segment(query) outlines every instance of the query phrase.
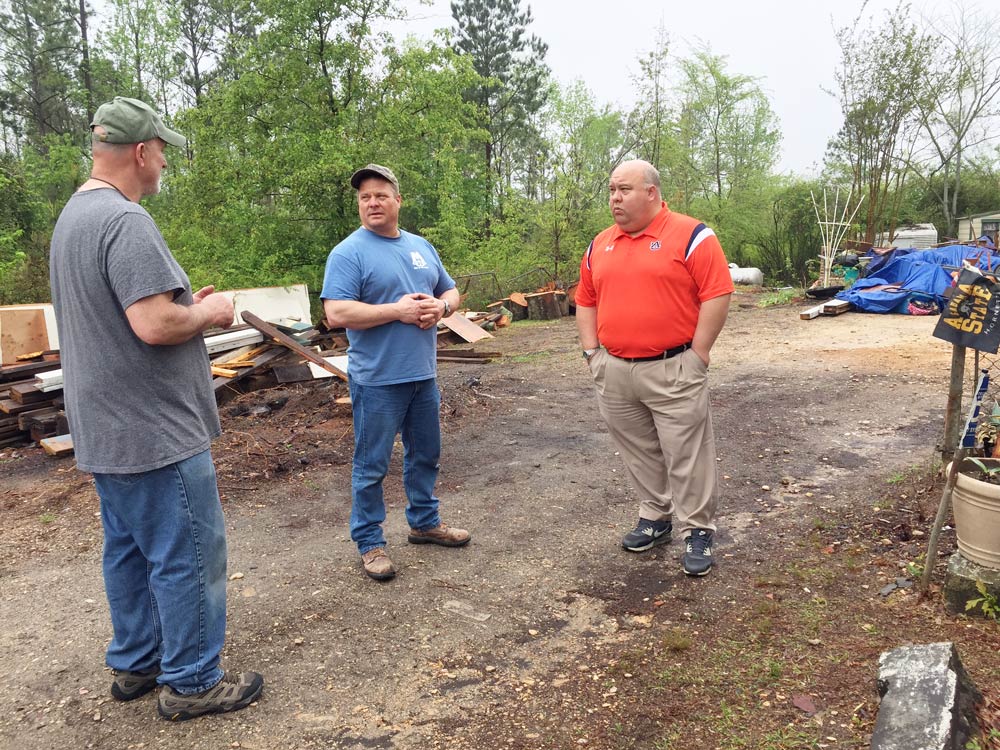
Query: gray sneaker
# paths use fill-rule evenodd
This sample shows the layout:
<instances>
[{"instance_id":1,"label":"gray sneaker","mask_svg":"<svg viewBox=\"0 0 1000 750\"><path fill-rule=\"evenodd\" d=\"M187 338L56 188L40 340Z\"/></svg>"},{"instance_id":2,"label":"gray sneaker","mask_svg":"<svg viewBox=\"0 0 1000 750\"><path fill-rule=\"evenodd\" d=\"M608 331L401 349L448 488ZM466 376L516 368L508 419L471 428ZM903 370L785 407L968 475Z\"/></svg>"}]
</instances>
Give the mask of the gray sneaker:
<instances>
[{"instance_id":1,"label":"gray sneaker","mask_svg":"<svg viewBox=\"0 0 1000 750\"><path fill-rule=\"evenodd\" d=\"M208 690L191 695L182 695L165 685L159 693L158 712L164 718L171 721L184 721L208 714L229 712L243 709L259 698L263 688L263 676L255 672L246 672L242 673L226 672L220 682Z\"/></svg>"},{"instance_id":2,"label":"gray sneaker","mask_svg":"<svg viewBox=\"0 0 1000 750\"><path fill-rule=\"evenodd\" d=\"M157 685L157 677L162 673L158 667L145 672L114 671L114 679L110 690L111 694L116 700L125 702L139 698L153 690Z\"/></svg>"},{"instance_id":3,"label":"gray sneaker","mask_svg":"<svg viewBox=\"0 0 1000 750\"><path fill-rule=\"evenodd\" d=\"M682 566L685 573L691 576L703 576L709 573L714 563L712 555L712 543L713 533L707 529L693 529L686 539L686 550L682 557Z\"/></svg>"},{"instance_id":4,"label":"gray sneaker","mask_svg":"<svg viewBox=\"0 0 1000 750\"><path fill-rule=\"evenodd\" d=\"M654 546L669 543L671 539L672 524L669 520L661 521L654 521L640 517L636 527L623 537L622 546L626 551L639 552L650 549Z\"/></svg>"}]
</instances>

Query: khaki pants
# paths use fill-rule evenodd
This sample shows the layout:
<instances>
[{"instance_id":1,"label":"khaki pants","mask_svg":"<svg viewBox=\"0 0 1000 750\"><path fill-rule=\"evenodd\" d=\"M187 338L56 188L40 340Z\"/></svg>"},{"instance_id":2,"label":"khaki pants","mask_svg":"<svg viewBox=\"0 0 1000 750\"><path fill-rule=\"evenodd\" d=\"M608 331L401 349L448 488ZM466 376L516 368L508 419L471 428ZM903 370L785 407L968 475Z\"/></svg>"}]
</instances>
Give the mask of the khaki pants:
<instances>
[{"instance_id":1,"label":"khaki pants","mask_svg":"<svg viewBox=\"0 0 1000 750\"><path fill-rule=\"evenodd\" d=\"M595 383L600 411L640 498L640 517L655 521L673 519L675 533L685 538L694 527L715 531L718 484L714 436L709 406L708 369L697 354L690 349L670 359L631 363L613 356L602 348L589 361Z\"/></svg>"}]
</instances>

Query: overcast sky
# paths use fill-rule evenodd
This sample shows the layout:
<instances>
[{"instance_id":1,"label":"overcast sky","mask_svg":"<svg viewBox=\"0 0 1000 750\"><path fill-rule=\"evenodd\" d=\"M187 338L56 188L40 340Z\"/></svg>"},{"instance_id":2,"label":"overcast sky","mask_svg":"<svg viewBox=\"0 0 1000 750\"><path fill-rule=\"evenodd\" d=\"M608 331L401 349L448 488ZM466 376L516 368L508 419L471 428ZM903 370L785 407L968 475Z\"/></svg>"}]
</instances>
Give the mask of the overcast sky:
<instances>
[{"instance_id":1,"label":"overcast sky","mask_svg":"<svg viewBox=\"0 0 1000 750\"><path fill-rule=\"evenodd\" d=\"M841 125L838 102L822 90L834 88L834 72L840 57L833 30L852 23L862 7L862 0L756 0L688 0L684 2L645 2L641 0L535 0L529 3L535 20L530 29L550 46L546 61L561 84L581 79L600 102L630 107L634 100L630 76L639 72L638 60L653 48L660 24L667 28L669 53L682 57L706 43L714 54L727 56L730 74L757 76L780 121L782 140L778 171L807 175L819 169L827 142ZM429 8L414 0L405 0L412 18L405 29L419 36L429 36L434 29L453 26L448 0L435 0ZM895 0L869 0L865 16L878 24L895 4ZM965 0L965 6L994 13L1000 12L1000 0ZM927 0L913 0L912 5L915 18L928 6Z\"/></svg>"}]
</instances>

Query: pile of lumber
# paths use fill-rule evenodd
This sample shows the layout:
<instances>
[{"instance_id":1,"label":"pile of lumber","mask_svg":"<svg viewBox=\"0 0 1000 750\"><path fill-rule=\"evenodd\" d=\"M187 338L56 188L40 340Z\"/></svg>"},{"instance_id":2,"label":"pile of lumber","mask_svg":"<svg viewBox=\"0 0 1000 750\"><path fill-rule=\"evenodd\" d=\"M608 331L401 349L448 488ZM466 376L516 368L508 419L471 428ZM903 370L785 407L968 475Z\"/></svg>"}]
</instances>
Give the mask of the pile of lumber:
<instances>
[{"instance_id":1,"label":"pile of lumber","mask_svg":"<svg viewBox=\"0 0 1000 750\"><path fill-rule=\"evenodd\" d=\"M56 383L51 380L51 372L58 372L59 362L49 351L47 360L40 351L29 360L0 368L0 448L22 445L32 441L36 442L68 431L63 407L61 373Z\"/></svg>"},{"instance_id":2,"label":"pile of lumber","mask_svg":"<svg viewBox=\"0 0 1000 750\"><path fill-rule=\"evenodd\" d=\"M291 322L267 322L247 310L242 313L243 324L228 330L205 332L205 344L210 356L216 401L221 404L238 394L270 386L333 377L347 381L347 338L344 330ZM26 444L32 441L39 443L50 456L72 455L73 447L63 406L62 375L57 353L47 351L48 359L22 363L0 368L0 447ZM500 312L456 313L439 324L438 360L471 363L489 362L500 354L470 349L448 349L451 344L469 343L494 337L485 328L505 325L510 321Z\"/></svg>"}]
</instances>

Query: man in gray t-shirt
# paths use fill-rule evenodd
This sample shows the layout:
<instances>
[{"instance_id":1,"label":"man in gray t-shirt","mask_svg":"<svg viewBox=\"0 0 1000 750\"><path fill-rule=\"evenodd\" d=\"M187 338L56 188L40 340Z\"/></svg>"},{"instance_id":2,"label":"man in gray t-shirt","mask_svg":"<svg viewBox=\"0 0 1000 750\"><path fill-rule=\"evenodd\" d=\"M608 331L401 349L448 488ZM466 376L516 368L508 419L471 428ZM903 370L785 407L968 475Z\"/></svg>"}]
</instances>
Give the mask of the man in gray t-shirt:
<instances>
[{"instance_id":1,"label":"man in gray t-shirt","mask_svg":"<svg viewBox=\"0 0 1000 750\"><path fill-rule=\"evenodd\" d=\"M226 673L219 666L226 621L226 548L223 516L209 447L220 430L203 330L232 325L233 305L210 286L193 293L187 276L174 259L156 225L137 201L159 191L166 145L184 147L184 137L166 127L158 115L142 101L120 97L98 108L93 121L93 169L90 177L70 199L56 222L51 245L51 289L60 335L67 413L79 468L94 473L104 529L103 573L114 633L106 658L116 675L110 691L117 700L133 700L161 685L157 709L164 718L178 720L244 708L260 696L264 679L256 672Z\"/></svg>"}]
</instances>

